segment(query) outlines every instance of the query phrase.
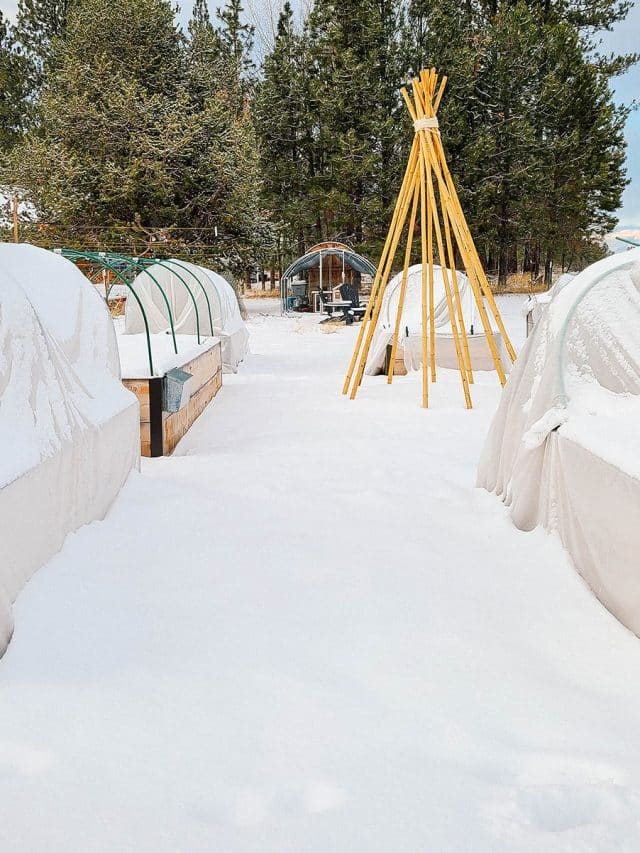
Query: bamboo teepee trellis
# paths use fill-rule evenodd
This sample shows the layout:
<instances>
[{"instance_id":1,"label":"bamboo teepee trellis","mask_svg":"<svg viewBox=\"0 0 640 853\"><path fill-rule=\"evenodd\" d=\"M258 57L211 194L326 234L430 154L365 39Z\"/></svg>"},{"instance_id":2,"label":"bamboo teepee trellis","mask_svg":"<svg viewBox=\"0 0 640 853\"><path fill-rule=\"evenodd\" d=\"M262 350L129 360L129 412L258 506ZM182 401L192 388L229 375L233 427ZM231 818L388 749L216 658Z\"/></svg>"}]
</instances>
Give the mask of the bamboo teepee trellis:
<instances>
[{"instance_id":1,"label":"bamboo teepee trellis","mask_svg":"<svg viewBox=\"0 0 640 853\"><path fill-rule=\"evenodd\" d=\"M516 356L485 275L458 198L454 183L448 168L438 127L437 112L447 80L444 76L438 85L438 76L434 68L422 71L412 82L413 101L404 87L401 92L414 124L415 134L407 166L355 348L343 386L343 393L354 399L362 380L373 335L378 322L384 294L405 224L409 220L398 306L392 340L387 382L391 384L404 303L414 233L420 206L422 343L422 406L428 407L429 373L432 382L436 382L436 342L434 308L434 238L440 262L452 333L467 409L472 407L469 385L473 383L472 366L455 264L454 244L462 260L500 382L504 384L506 379L498 348L484 301L485 298L512 362Z\"/></svg>"}]
</instances>

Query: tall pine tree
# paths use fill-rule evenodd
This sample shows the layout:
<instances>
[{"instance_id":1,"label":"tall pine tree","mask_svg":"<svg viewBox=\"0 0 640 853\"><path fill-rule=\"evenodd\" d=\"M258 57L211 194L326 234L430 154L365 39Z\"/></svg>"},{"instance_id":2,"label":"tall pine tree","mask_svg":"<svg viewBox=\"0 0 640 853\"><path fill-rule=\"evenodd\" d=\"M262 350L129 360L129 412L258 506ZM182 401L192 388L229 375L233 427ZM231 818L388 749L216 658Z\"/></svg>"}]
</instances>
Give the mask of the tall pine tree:
<instances>
[{"instance_id":1,"label":"tall pine tree","mask_svg":"<svg viewBox=\"0 0 640 853\"><path fill-rule=\"evenodd\" d=\"M260 141L263 196L266 207L270 210L278 229L277 264L282 269L284 256L304 253L307 236L313 223L313 217L306 199L311 171L309 152L311 143L310 124L307 111L303 40L295 30L292 7L286 1L279 17L273 51L264 59L263 78L258 87L255 105L255 119Z\"/></svg>"},{"instance_id":2,"label":"tall pine tree","mask_svg":"<svg viewBox=\"0 0 640 853\"><path fill-rule=\"evenodd\" d=\"M318 239L337 238L349 240L368 254L376 254L384 234L386 221L397 182L405 136L398 90L401 79L398 51L399 5L388 0L349 0L334 2L316 1L308 18L304 34L308 100L307 120L310 128L310 176L307 202L314 214L313 238Z\"/></svg>"},{"instance_id":3,"label":"tall pine tree","mask_svg":"<svg viewBox=\"0 0 640 853\"><path fill-rule=\"evenodd\" d=\"M217 32L220 42L222 54L226 65L229 85L233 87L237 110L240 114L244 108L244 100L252 94L255 81L255 65L252 58L254 39L254 27L242 19L244 11L241 0L229 0L224 7L217 10L218 25Z\"/></svg>"},{"instance_id":4,"label":"tall pine tree","mask_svg":"<svg viewBox=\"0 0 640 853\"><path fill-rule=\"evenodd\" d=\"M16 29L16 39L21 45L28 62L29 82L32 95L38 92L44 81L47 66L52 56L54 41L64 35L70 10L74 0L19 0L17 8Z\"/></svg>"},{"instance_id":5,"label":"tall pine tree","mask_svg":"<svg viewBox=\"0 0 640 853\"><path fill-rule=\"evenodd\" d=\"M595 52L594 28L608 27L625 16L630 4L613 0L487 0L471 4L457 4L449 0L410 0L407 46L414 70L420 64L433 64L449 78L447 95L440 112L448 154L460 183L461 197L489 269L497 271L501 285L520 262L536 276L542 265L549 283L554 258L567 261L569 254L578 261L582 250L592 254L592 242L610 228L625 185L623 128L627 110L613 106L608 77L627 69L636 57L598 57Z\"/></svg>"},{"instance_id":6,"label":"tall pine tree","mask_svg":"<svg viewBox=\"0 0 640 853\"><path fill-rule=\"evenodd\" d=\"M189 26L187 87L191 116L190 123L195 133L189 167L184 170L184 179L180 187L182 215L196 237L206 244L216 232L215 249L217 261L244 275L263 259L273 239L270 227L261 205L261 181L258 146L248 99L243 95L236 65L229 61L229 53L221 34L213 27L204 0L196 0Z\"/></svg>"},{"instance_id":7,"label":"tall pine tree","mask_svg":"<svg viewBox=\"0 0 640 853\"><path fill-rule=\"evenodd\" d=\"M28 109L27 96L27 69L24 56L18 52L13 35L8 24L0 11L0 154L9 151L19 139L26 123Z\"/></svg>"}]
</instances>

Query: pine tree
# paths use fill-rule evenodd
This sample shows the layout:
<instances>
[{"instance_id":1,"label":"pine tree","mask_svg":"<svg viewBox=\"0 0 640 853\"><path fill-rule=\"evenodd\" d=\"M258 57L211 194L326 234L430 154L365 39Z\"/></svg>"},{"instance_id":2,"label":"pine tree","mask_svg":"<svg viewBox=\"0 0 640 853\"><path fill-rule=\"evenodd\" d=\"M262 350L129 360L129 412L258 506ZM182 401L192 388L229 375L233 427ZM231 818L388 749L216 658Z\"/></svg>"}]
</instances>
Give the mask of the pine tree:
<instances>
[{"instance_id":1,"label":"pine tree","mask_svg":"<svg viewBox=\"0 0 640 853\"><path fill-rule=\"evenodd\" d=\"M601 239L616 224L615 213L626 185L624 125L629 112L628 108L614 106L606 74L599 65L585 58L581 40L574 27L564 21L548 29L549 49L555 60L548 65L540 97L539 132L544 141L547 182L542 208L540 242L544 251L545 280L550 284L554 257L563 264L578 261L595 237Z\"/></svg>"},{"instance_id":2,"label":"pine tree","mask_svg":"<svg viewBox=\"0 0 640 853\"><path fill-rule=\"evenodd\" d=\"M210 242L216 230L214 254L210 255L217 263L225 263L234 273L243 273L261 259L273 241L273 234L261 205L261 180L258 145L249 106L242 92L242 86L221 35L213 26L204 0L196 0L189 26L189 41L187 47L187 91L190 102L189 124L192 129L193 140L181 174L180 197L181 221L188 222L196 238L205 243Z\"/></svg>"},{"instance_id":3,"label":"pine tree","mask_svg":"<svg viewBox=\"0 0 640 853\"><path fill-rule=\"evenodd\" d=\"M38 111L38 126L26 137L18 155L11 157L7 171L13 182L27 190L34 205L48 221L54 221L75 239L77 227L127 224L139 219L150 225L169 225L174 214L175 164L188 140L184 134L181 118L185 101L179 90L181 62L180 37L174 25L172 7L164 0L82 0L70 12L64 39L53 40L54 48Z\"/></svg>"},{"instance_id":4,"label":"pine tree","mask_svg":"<svg viewBox=\"0 0 640 853\"><path fill-rule=\"evenodd\" d=\"M51 58L54 41L64 35L70 9L75 0L19 0L17 8L16 29L16 38L28 60L29 82L32 93L36 93L42 85L47 64Z\"/></svg>"},{"instance_id":5,"label":"pine tree","mask_svg":"<svg viewBox=\"0 0 640 853\"><path fill-rule=\"evenodd\" d=\"M554 258L589 251L593 239L612 226L625 184L623 125L628 111L613 106L608 77L629 67L636 57L597 57L587 27L609 26L626 15L628 4L607 0L550 0L546 2L491 0L476 4L457 4L451 0L411 0L406 45L414 68L421 64L434 64L450 78L440 115L453 172L459 177L461 199L490 271L497 268L500 284L506 283L507 272L516 271L519 259L535 276L544 264L546 281L550 281Z\"/></svg>"},{"instance_id":6,"label":"pine tree","mask_svg":"<svg viewBox=\"0 0 640 853\"><path fill-rule=\"evenodd\" d=\"M261 211L258 149L248 104L239 110L227 81L210 72L207 52L217 38L201 4L197 7L188 45L175 27L173 9L167 0L77 0L70 14L64 38L56 39L38 109L38 125L28 134L18 154L10 155L5 177L27 190L29 197L45 219L56 224L58 242L120 246L126 238L129 251L136 252L147 244L149 232L162 232L165 251L187 252L242 273L255 262L272 239L269 226Z\"/></svg>"},{"instance_id":7,"label":"pine tree","mask_svg":"<svg viewBox=\"0 0 640 853\"><path fill-rule=\"evenodd\" d=\"M217 10L217 16L219 23L217 31L228 72L229 85L235 90L238 112L242 112L244 99L251 94L255 81L255 65L252 59L254 32L254 27L243 21L243 8L241 0L229 0L224 7Z\"/></svg>"},{"instance_id":8,"label":"pine tree","mask_svg":"<svg viewBox=\"0 0 640 853\"><path fill-rule=\"evenodd\" d=\"M26 78L27 72L25 59L16 49L15 41L7 23L0 11L0 154L8 151L19 139L26 123L27 111L27 83Z\"/></svg>"},{"instance_id":9,"label":"pine tree","mask_svg":"<svg viewBox=\"0 0 640 853\"><path fill-rule=\"evenodd\" d=\"M278 224L278 230L282 237L278 245L277 265L282 269L283 263L282 255L302 254L305 250L306 237L313 223L306 200L310 173L309 150L309 125L305 95L304 48L300 35L295 32L292 7L286 1L279 17L273 51L264 59L263 78L258 87L255 105L255 119L260 141L263 196L266 205Z\"/></svg>"},{"instance_id":10,"label":"pine tree","mask_svg":"<svg viewBox=\"0 0 640 853\"><path fill-rule=\"evenodd\" d=\"M27 50L35 54L43 60L49 55L54 38L61 36L65 31L68 14L74 0L19 0L17 11L16 29L17 37Z\"/></svg>"},{"instance_id":11,"label":"pine tree","mask_svg":"<svg viewBox=\"0 0 640 853\"><path fill-rule=\"evenodd\" d=\"M114 0L109 4L102 0L74 0L65 40L68 44L60 45L57 60L68 65L74 60L90 70L101 64L112 65L115 73L132 81L149 93L170 94L177 91L183 81L183 40L174 23L174 9L168 0Z\"/></svg>"},{"instance_id":12,"label":"pine tree","mask_svg":"<svg viewBox=\"0 0 640 853\"><path fill-rule=\"evenodd\" d=\"M187 63L186 61L188 86L195 104L201 109L206 98L225 86L229 74L224 48L220 36L211 21L206 0L195 0L191 18L188 25Z\"/></svg>"},{"instance_id":13,"label":"pine tree","mask_svg":"<svg viewBox=\"0 0 640 853\"><path fill-rule=\"evenodd\" d=\"M308 203L315 216L315 239L338 238L350 240L368 254L376 254L384 235L385 225L401 167L401 150L406 142L404 118L398 92L401 79L398 61L398 5L387 0L345 0L339 3L317 1L311 11L305 29L308 118L311 143L309 152L310 168Z\"/></svg>"}]
</instances>

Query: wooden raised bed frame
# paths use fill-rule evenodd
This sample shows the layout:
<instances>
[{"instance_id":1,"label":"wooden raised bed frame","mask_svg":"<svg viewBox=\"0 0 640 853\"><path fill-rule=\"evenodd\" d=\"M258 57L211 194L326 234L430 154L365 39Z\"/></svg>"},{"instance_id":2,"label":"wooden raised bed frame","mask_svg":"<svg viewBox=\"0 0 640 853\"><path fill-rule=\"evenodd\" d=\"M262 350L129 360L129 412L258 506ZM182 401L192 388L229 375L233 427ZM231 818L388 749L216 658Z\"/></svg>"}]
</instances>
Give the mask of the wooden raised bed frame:
<instances>
[{"instance_id":1,"label":"wooden raised bed frame","mask_svg":"<svg viewBox=\"0 0 640 853\"><path fill-rule=\"evenodd\" d=\"M218 341L214 346L180 367L194 376L193 389L190 401L177 412L169 413L163 411L163 377L157 377L138 379L123 379L123 384L137 396L140 406L141 456L156 457L172 453L178 443L222 386L222 368L221 345Z\"/></svg>"}]
</instances>

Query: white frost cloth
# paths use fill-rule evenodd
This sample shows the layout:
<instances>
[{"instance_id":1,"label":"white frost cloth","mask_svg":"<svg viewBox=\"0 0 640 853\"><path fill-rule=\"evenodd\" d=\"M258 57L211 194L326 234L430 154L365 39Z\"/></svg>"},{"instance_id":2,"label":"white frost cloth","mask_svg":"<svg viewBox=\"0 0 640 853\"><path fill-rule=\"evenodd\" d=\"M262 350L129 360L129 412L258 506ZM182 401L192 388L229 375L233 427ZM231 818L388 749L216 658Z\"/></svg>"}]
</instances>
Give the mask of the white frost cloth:
<instances>
[{"instance_id":1,"label":"white frost cloth","mask_svg":"<svg viewBox=\"0 0 640 853\"><path fill-rule=\"evenodd\" d=\"M0 654L13 631L9 606L33 572L60 548L67 534L87 522L103 517L139 458L139 419L137 399L122 386L115 334L106 306L92 285L72 263L55 254L28 245L0 244L0 540L3 548L0 563Z\"/></svg>"},{"instance_id":2,"label":"white frost cloth","mask_svg":"<svg viewBox=\"0 0 640 853\"><path fill-rule=\"evenodd\" d=\"M605 259L584 270L556 294L540 318L513 368L486 441L478 470L478 485L497 493L510 507L515 525L525 531L540 525L558 532L579 571L599 598L630 630L640 633L640 446L625 442L623 449L615 437L634 415L636 424L640 386L640 248ZM609 429L599 429L609 419Z\"/></svg>"},{"instance_id":3,"label":"white frost cloth","mask_svg":"<svg viewBox=\"0 0 640 853\"><path fill-rule=\"evenodd\" d=\"M155 263L135 278L132 284L144 307L151 334L168 332L170 328L168 313L161 288L167 298L173 318L175 335L197 335L198 323L201 337L215 336L221 339L223 368L224 373L235 373L248 351L249 334L240 314L237 296L229 282L217 273L189 262L168 260L166 266ZM125 334L142 334L145 330L142 313L135 298L127 298L125 312Z\"/></svg>"},{"instance_id":4,"label":"white frost cloth","mask_svg":"<svg viewBox=\"0 0 640 853\"><path fill-rule=\"evenodd\" d=\"M398 341L398 355L402 355L407 371L421 369L422 347L422 264L416 264L409 267ZM387 346L392 342L400 296L402 273L398 273L388 283L384 294L377 325L372 341L365 371L370 375L378 374L382 370L386 357ZM456 270L458 286L473 370L495 370L492 356L476 308L472 290L466 275ZM445 368L459 368L454 343L442 270L440 266L434 265L434 324L436 331L436 364ZM510 370L511 362L502 343L500 333L494 332L505 373ZM448 277L450 288L452 285L452 273L449 269ZM473 325L474 335L469 334Z\"/></svg>"},{"instance_id":5,"label":"white frost cloth","mask_svg":"<svg viewBox=\"0 0 640 853\"><path fill-rule=\"evenodd\" d=\"M483 333L471 335L467 332L467 343L473 371L490 371L495 369L493 357L486 337ZM446 330L441 331L437 334L436 349L436 362L438 366L449 369L459 369L458 357L452 332L448 326ZM422 337L418 334L413 334L398 341L402 351L405 366L407 370L420 370L422 365ZM506 374L510 370L511 362L499 332L494 331L494 338L500 359ZM462 337L459 336L460 347L463 346Z\"/></svg>"}]
</instances>

